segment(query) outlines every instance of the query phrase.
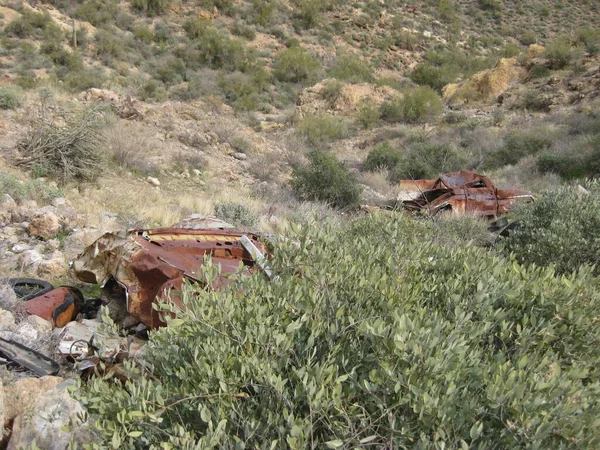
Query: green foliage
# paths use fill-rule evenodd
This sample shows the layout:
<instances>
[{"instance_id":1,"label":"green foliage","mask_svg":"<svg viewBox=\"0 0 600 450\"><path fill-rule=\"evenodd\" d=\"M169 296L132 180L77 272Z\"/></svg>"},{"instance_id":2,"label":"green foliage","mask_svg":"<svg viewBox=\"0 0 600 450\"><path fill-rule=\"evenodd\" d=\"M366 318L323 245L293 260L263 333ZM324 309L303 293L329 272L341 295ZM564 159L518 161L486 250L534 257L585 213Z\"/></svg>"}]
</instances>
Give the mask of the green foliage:
<instances>
[{"instance_id":1,"label":"green foliage","mask_svg":"<svg viewBox=\"0 0 600 450\"><path fill-rule=\"evenodd\" d=\"M40 180L33 180L21 181L8 173L0 171L0 198L6 194L10 195L15 201L20 202L24 200L31 199L35 200L41 203L46 203L53 199L64 195L60 189L49 186L44 182Z\"/></svg>"},{"instance_id":2,"label":"green foliage","mask_svg":"<svg viewBox=\"0 0 600 450\"><path fill-rule=\"evenodd\" d=\"M194 36L195 49L192 56L199 64L216 69L223 69L229 71L240 71L244 72L249 70L255 66L255 57L253 53L247 50L245 45L240 39L230 39L213 27L205 26L204 22L192 21L187 24L186 28L189 36Z\"/></svg>"},{"instance_id":3,"label":"green foliage","mask_svg":"<svg viewBox=\"0 0 600 450\"><path fill-rule=\"evenodd\" d=\"M32 10L21 10L21 17L8 23L4 29L4 33L9 36L13 36L21 38L30 38L41 37L44 31L53 25L53 21L47 10L42 13L39 13Z\"/></svg>"},{"instance_id":4,"label":"green foliage","mask_svg":"<svg viewBox=\"0 0 600 450\"><path fill-rule=\"evenodd\" d=\"M274 61L274 76L281 81L296 83L302 83L309 84L315 81L318 77L321 70L321 64L310 52L298 46L279 51L275 56Z\"/></svg>"},{"instance_id":5,"label":"green foliage","mask_svg":"<svg viewBox=\"0 0 600 450\"><path fill-rule=\"evenodd\" d=\"M325 113L308 116L301 120L298 125L296 131L312 145L317 146L339 139L346 137L348 134L348 128L344 119Z\"/></svg>"},{"instance_id":6,"label":"green foliage","mask_svg":"<svg viewBox=\"0 0 600 450\"><path fill-rule=\"evenodd\" d=\"M113 0L85 0L76 7L72 14L74 18L82 21L86 21L97 27L114 21L120 10L117 2Z\"/></svg>"},{"instance_id":7,"label":"green foliage","mask_svg":"<svg viewBox=\"0 0 600 450\"><path fill-rule=\"evenodd\" d=\"M598 236L600 232L600 184L596 181L585 185L591 193L585 194L575 187L562 187L554 191L545 193L537 201L523 206L515 211L515 215L522 224L502 240L502 247L505 252L514 254L520 262L540 266L552 265L561 273L569 273L575 271L583 264L598 265L600 261L600 240Z\"/></svg>"},{"instance_id":8,"label":"green foliage","mask_svg":"<svg viewBox=\"0 0 600 450\"><path fill-rule=\"evenodd\" d=\"M222 202L220 201L215 203L214 208L214 215L220 219L237 226L250 227L255 226L258 221L258 217L246 206L235 202Z\"/></svg>"},{"instance_id":9,"label":"green foliage","mask_svg":"<svg viewBox=\"0 0 600 450\"><path fill-rule=\"evenodd\" d=\"M319 23L320 17L324 2L320 0L297 0L297 8L296 12L298 21L302 28L309 29L315 27Z\"/></svg>"},{"instance_id":10,"label":"green foliage","mask_svg":"<svg viewBox=\"0 0 600 450\"><path fill-rule=\"evenodd\" d=\"M538 111L549 112L552 104L551 102L551 98L543 94L536 90L533 89L528 91L523 95L521 103L521 107L533 111Z\"/></svg>"},{"instance_id":11,"label":"green foliage","mask_svg":"<svg viewBox=\"0 0 600 450\"><path fill-rule=\"evenodd\" d=\"M502 2L499 0L478 0L479 5L482 9L492 11L494 12L501 11L503 7Z\"/></svg>"},{"instance_id":12,"label":"green foliage","mask_svg":"<svg viewBox=\"0 0 600 450\"><path fill-rule=\"evenodd\" d=\"M584 135L576 138L567 143L558 143L548 150L541 154L537 161L537 165L540 170L544 172L552 172L558 174L564 179L573 179L596 176L600 171L600 133L596 134Z\"/></svg>"},{"instance_id":13,"label":"green foliage","mask_svg":"<svg viewBox=\"0 0 600 450\"><path fill-rule=\"evenodd\" d=\"M381 114L379 109L371 99L367 98L360 102L358 111L357 115L357 119L360 124L364 129L368 129L372 128L378 124L381 118Z\"/></svg>"},{"instance_id":14,"label":"green foliage","mask_svg":"<svg viewBox=\"0 0 600 450\"><path fill-rule=\"evenodd\" d=\"M428 86L440 92L442 88L453 81L455 77L453 73L446 70L442 67L435 66L426 62L417 65L412 71L410 75L411 79L416 83L420 85Z\"/></svg>"},{"instance_id":15,"label":"green foliage","mask_svg":"<svg viewBox=\"0 0 600 450\"><path fill-rule=\"evenodd\" d=\"M403 154L401 160L395 167L392 174L393 180L406 179L435 179L442 173L455 171L463 169L467 167L467 162L464 156L453 145L446 143L420 142L412 146L407 152Z\"/></svg>"},{"instance_id":16,"label":"green foliage","mask_svg":"<svg viewBox=\"0 0 600 450\"><path fill-rule=\"evenodd\" d=\"M250 448L254 449L361 448L446 448L451 449L592 448L596 447L600 364L600 298L597 279L586 270L570 277L556 277L551 269L525 267L470 244L448 246L432 241L431 222L419 223L399 213L391 216L371 215L335 230L329 225L298 227L284 239L278 240L270 266L280 278L271 282L261 273L238 277L227 287L218 291L184 286L182 296L187 309L170 321L170 325L150 333L149 377L128 362L125 367L128 378L122 383L113 376L93 378L72 393L86 406L100 443L127 450L137 448ZM209 262L203 269L209 287L214 281L219 268Z\"/></svg>"},{"instance_id":17,"label":"green foliage","mask_svg":"<svg viewBox=\"0 0 600 450\"><path fill-rule=\"evenodd\" d=\"M545 65L537 63L536 63L531 66L531 67L528 72L528 78L533 79L544 77L549 75L550 71Z\"/></svg>"},{"instance_id":18,"label":"green foliage","mask_svg":"<svg viewBox=\"0 0 600 450\"><path fill-rule=\"evenodd\" d=\"M535 32L530 30L522 34L520 40L523 45L527 45L528 46L537 43L537 36Z\"/></svg>"},{"instance_id":19,"label":"green foliage","mask_svg":"<svg viewBox=\"0 0 600 450\"><path fill-rule=\"evenodd\" d=\"M543 127L534 127L529 129L509 131L503 138L503 145L498 150L491 154L488 161L486 161L486 167L495 168L501 167L509 164L514 165L523 158L541 153L551 147L557 136L557 132L549 127L541 126Z\"/></svg>"},{"instance_id":20,"label":"green foliage","mask_svg":"<svg viewBox=\"0 0 600 450\"><path fill-rule=\"evenodd\" d=\"M371 171L377 170L381 168L385 168L391 170L395 169L402 159L402 156L398 149L394 148L386 141L376 145L369 153L363 165L364 170Z\"/></svg>"},{"instance_id":21,"label":"green foliage","mask_svg":"<svg viewBox=\"0 0 600 450\"><path fill-rule=\"evenodd\" d=\"M37 119L32 122L29 132L18 142L18 149L25 158L23 165L30 167L40 166L46 170L48 174L64 182L71 181L76 179L93 180L102 172L105 157L103 146L104 138L101 132L104 123L101 108L91 108L79 113L75 113L65 118L65 123L60 125L55 123Z\"/></svg>"},{"instance_id":22,"label":"green foliage","mask_svg":"<svg viewBox=\"0 0 600 450\"><path fill-rule=\"evenodd\" d=\"M292 175L291 186L297 196L302 199L323 201L337 207L351 207L357 205L360 197L360 189L355 178L349 171L347 167L335 159L335 157L319 150L313 150L308 155L310 165L296 168Z\"/></svg>"},{"instance_id":23,"label":"green foliage","mask_svg":"<svg viewBox=\"0 0 600 450\"><path fill-rule=\"evenodd\" d=\"M64 82L65 87L70 91L76 93L88 90L93 87L101 88L106 79L104 71L96 68L89 68L76 71L68 71L60 76L60 77Z\"/></svg>"},{"instance_id":24,"label":"green foliage","mask_svg":"<svg viewBox=\"0 0 600 450\"><path fill-rule=\"evenodd\" d=\"M585 49L589 54L594 55L598 53L600 49L600 31L599 29L586 26L578 29L577 32L577 41L583 45Z\"/></svg>"},{"instance_id":25,"label":"green foliage","mask_svg":"<svg viewBox=\"0 0 600 450\"><path fill-rule=\"evenodd\" d=\"M500 52L500 55L505 58L511 58L516 56L520 54L521 52L521 47L518 45L514 43L506 43L502 48Z\"/></svg>"},{"instance_id":26,"label":"green foliage","mask_svg":"<svg viewBox=\"0 0 600 450\"><path fill-rule=\"evenodd\" d=\"M168 8L170 4L170 0L129 0L133 8L146 14L150 16L153 16L161 14Z\"/></svg>"},{"instance_id":27,"label":"green foliage","mask_svg":"<svg viewBox=\"0 0 600 450\"><path fill-rule=\"evenodd\" d=\"M361 60L358 56L347 53L341 53L336 58L333 64L328 71L328 75L342 81L353 83L372 82L373 80L373 71L368 61Z\"/></svg>"},{"instance_id":28,"label":"green foliage","mask_svg":"<svg viewBox=\"0 0 600 450\"><path fill-rule=\"evenodd\" d=\"M22 105L23 94L23 90L19 86L11 85L0 85L0 109L16 109Z\"/></svg>"},{"instance_id":29,"label":"green foliage","mask_svg":"<svg viewBox=\"0 0 600 450\"><path fill-rule=\"evenodd\" d=\"M574 51L570 39L565 36L558 36L546 44L546 55L553 69L561 69L567 66L573 57Z\"/></svg>"},{"instance_id":30,"label":"green foliage","mask_svg":"<svg viewBox=\"0 0 600 450\"><path fill-rule=\"evenodd\" d=\"M402 91L402 96L383 103L380 109L381 115L383 119L389 122L426 123L434 120L441 114L442 108L442 103L440 98L434 90L428 87L423 86L416 88Z\"/></svg>"},{"instance_id":31,"label":"green foliage","mask_svg":"<svg viewBox=\"0 0 600 450\"><path fill-rule=\"evenodd\" d=\"M320 93L321 97L326 100L330 108L333 107L338 99L344 84L334 79L335 80L328 80L324 85Z\"/></svg>"}]
</instances>

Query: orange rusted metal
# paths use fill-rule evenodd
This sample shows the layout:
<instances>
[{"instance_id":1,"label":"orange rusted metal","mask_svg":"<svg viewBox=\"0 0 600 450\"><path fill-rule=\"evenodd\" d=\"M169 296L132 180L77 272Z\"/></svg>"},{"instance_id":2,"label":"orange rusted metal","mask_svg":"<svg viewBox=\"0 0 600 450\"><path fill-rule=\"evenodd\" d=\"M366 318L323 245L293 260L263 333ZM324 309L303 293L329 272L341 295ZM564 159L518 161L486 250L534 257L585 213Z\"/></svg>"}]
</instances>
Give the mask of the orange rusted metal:
<instances>
[{"instance_id":1,"label":"orange rusted metal","mask_svg":"<svg viewBox=\"0 0 600 450\"><path fill-rule=\"evenodd\" d=\"M533 200L534 196L530 191L515 189L498 189L488 177L466 170L443 174L436 180L400 180L400 186L405 192L398 197L403 204L404 208L410 211L425 210L434 215L442 211L449 211L460 216L466 214L481 216L494 217L505 213L520 199Z\"/></svg>"},{"instance_id":2,"label":"orange rusted metal","mask_svg":"<svg viewBox=\"0 0 600 450\"><path fill-rule=\"evenodd\" d=\"M60 287L25 302L19 307L27 313L38 316L50 322L53 327L63 327L69 322L75 319L84 304L84 298L82 294L78 289L71 287Z\"/></svg>"},{"instance_id":3,"label":"orange rusted metal","mask_svg":"<svg viewBox=\"0 0 600 450\"><path fill-rule=\"evenodd\" d=\"M222 229L203 230L171 227L167 228L136 230L123 234L107 233L86 249L72 265L76 276L84 282L103 284L112 278L126 290L127 311L150 328L154 328L164 324L153 306L158 296L181 308L185 307L175 292L181 289L184 278L204 285L201 268L207 255L211 255L213 263L221 266L221 275L211 287L218 288L229 283L228 276L237 272L242 264L244 273L249 274L255 270L256 261L240 242L242 236L246 236L264 254L264 248L257 235Z\"/></svg>"}]
</instances>

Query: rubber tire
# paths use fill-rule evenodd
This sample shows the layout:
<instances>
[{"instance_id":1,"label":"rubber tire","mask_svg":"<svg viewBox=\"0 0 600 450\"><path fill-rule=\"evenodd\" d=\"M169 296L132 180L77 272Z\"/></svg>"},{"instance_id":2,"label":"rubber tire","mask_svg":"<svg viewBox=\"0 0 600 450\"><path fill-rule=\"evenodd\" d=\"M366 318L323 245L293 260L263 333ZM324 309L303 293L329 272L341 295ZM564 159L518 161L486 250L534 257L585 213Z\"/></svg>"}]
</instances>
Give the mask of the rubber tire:
<instances>
[{"instance_id":1,"label":"rubber tire","mask_svg":"<svg viewBox=\"0 0 600 450\"><path fill-rule=\"evenodd\" d=\"M19 299L25 301L29 300L52 291L55 288L48 282L40 279L26 278L12 278L7 281ZM38 287L38 289L33 291L26 289L26 286Z\"/></svg>"}]
</instances>

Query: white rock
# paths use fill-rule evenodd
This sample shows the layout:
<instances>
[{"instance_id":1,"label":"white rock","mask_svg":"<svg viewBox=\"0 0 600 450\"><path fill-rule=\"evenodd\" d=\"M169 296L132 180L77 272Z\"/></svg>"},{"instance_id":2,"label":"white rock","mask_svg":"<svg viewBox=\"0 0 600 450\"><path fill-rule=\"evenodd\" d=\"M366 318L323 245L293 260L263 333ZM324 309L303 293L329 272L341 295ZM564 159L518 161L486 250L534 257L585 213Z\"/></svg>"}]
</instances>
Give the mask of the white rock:
<instances>
[{"instance_id":1,"label":"white rock","mask_svg":"<svg viewBox=\"0 0 600 450\"><path fill-rule=\"evenodd\" d=\"M29 250L31 249L30 245L29 245L25 243L18 243L14 245L13 246L11 250L16 254L19 254L27 250Z\"/></svg>"},{"instance_id":2,"label":"white rock","mask_svg":"<svg viewBox=\"0 0 600 450\"><path fill-rule=\"evenodd\" d=\"M12 312L4 309L0 309L0 330L5 331L14 331L16 326L15 322L15 318Z\"/></svg>"},{"instance_id":3,"label":"white rock","mask_svg":"<svg viewBox=\"0 0 600 450\"><path fill-rule=\"evenodd\" d=\"M48 321L38 316L31 315L26 318L27 323L31 325L39 334L50 334L52 331L52 324Z\"/></svg>"},{"instance_id":4,"label":"white rock","mask_svg":"<svg viewBox=\"0 0 600 450\"><path fill-rule=\"evenodd\" d=\"M4 194L1 199L0 202L1 205L7 207L16 207L17 205L16 201L8 194Z\"/></svg>"},{"instance_id":5,"label":"white rock","mask_svg":"<svg viewBox=\"0 0 600 450\"><path fill-rule=\"evenodd\" d=\"M65 198L61 197L59 197L52 199L51 204L51 205L58 208L59 207L67 206L67 202Z\"/></svg>"},{"instance_id":6,"label":"white rock","mask_svg":"<svg viewBox=\"0 0 600 450\"><path fill-rule=\"evenodd\" d=\"M25 321L18 324L11 337L11 339L29 347L37 347L39 336L40 334L36 328L30 323Z\"/></svg>"},{"instance_id":7,"label":"white rock","mask_svg":"<svg viewBox=\"0 0 600 450\"><path fill-rule=\"evenodd\" d=\"M148 176L146 180L148 182L154 186L156 187L160 186L160 182L157 178L149 176Z\"/></svg>"},{"instance_id":8,"label":"white rock","mask_svg":"<svg viewBox=\"0 0 600 450\"><path fill-rule=\"evenodd\" d=\"M22 253L19 258L19 265L25 268L33 268L38 266L40 262L44 259L40 252L36 250L27 250Z\"/></svg>"},{"instance_id":9,"label":"white rock","mask_svg":"<svg viewBox=\"0 0 600 450\"><path fill-rule=\"evenodd\" d=\"M243 153L239 152L236 152L231 155L235 159L243 161L247 160L247 155Z\"/></svg>"},{"instance_id":10,"label":"white rock","mask_svg":"<svg viewBox=\"0 0 600 450\"><path fill-rule=\"evenodd\" d=\"M201 171L198 169L192 169L192 171L195 176L199 176L201 175Z\"/></svg>"}]
</instances>

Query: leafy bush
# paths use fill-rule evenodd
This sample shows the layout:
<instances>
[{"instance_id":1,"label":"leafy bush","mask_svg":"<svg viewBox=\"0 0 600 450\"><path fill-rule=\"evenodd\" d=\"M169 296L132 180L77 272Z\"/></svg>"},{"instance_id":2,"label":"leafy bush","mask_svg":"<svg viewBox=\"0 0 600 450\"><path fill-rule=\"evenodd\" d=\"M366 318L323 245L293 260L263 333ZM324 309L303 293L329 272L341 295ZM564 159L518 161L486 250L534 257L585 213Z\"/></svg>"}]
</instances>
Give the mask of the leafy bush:
<instances>
[{"instance_id":1,"label":"leafy bush","mask_svg":"<svg viewBox=\"0 0 600 450\"><path fill-rule=\"evenodd\" d=\"M551 269L529 268L470 245L446 246L432 242L431 235L423 225L398 214L387 217L373 214L341 228L305 226L277 243L270 266L280 279L271 283L260 273L239 278L220 291L184 286L182 296L187 311L150 335L149 376L129 363L125 366L127 381L94 378L73 393L86 405L101 442L126 450L136 448L251 448L255 449L444 448L594 448L596 441L600 365L599 282L586 271L567 278L556 277ZM204 277L210 286L219 270L210 263L204 266Z\"/></svg>"},{"instance_id":2,"label":"leafy bush","mask_svg":"<svg viewBox=\"0 0 600 450\"><path fill-rule=\"evenodd\" d=\"M94 68L88 68L83 70L75 71L68 70L64 75L59 77L63 79L65 87L70 91L75 93L85 91L93 87L101 88L106 79L104 72L105 71Z\"/></svg>"},{"instance_id":3,"label":"leafy bush","mask_svg":"<svg viewBox=\"0 0 600 450\"><path fill-rule=\"evenodd\" d=\"M557 137L557 132L548 127L542 126L523 130L516 130L508 132L503 139L503 145L498 150L491 154L486 162L486 167L495 168L504 166L510 164L515 164L523 158L541 153L551 147Z\"/></svg>"},{"instance_id":4,"label":"leafy bush","mask_svg":"<svg viewBox=\"0 0 600 450\"><path fill-rule=\"evenodd\" d=\"M565 36L558 36L546 44L546 55L554 69L561 69L568 65L574 54L572 45L570 39Z\"/></svg>"},{"instance_id":5,"label":"leafy bush","mask_svg":"<svg viewBox=\"0 0 600 450\"><path fill-rule=\"evenodd\" d=\"M324 113L317 115L310 115L301 120L296 129L297 133L304 137L309 143L316 146L346 137L348 134L348 128L343 118Z\"/></svg>"},{"instance_id":6,"label":"leafy bush","mask_svg":"<svg viewBox=\"0 0 600 450\"><path fill-rule=\"evenodd\" d=\"M0 109L15 109L21 106L23 97L23 91L20 87L12 85L2 85L0 88Z\"/></svg>"},{"instance_id":7,"label":"leafy bush","mask_svg":"<svg viewBox=\"0 0 600 450\"><path fill-rule=\"evenodd\" d=\"M600 240L598 236L600 232L600 185L597 181L587 185L591 193L583 194L577 187L562 187L554 191L545 193L537 201L523 206L515 211L515 217L520 220L521 225L502 240L502 247L505 252L514 254L520 262L540 266L554 265L560 273L569 273L575 271L583 264L597 265L600 261Z\"/></svg>"},{"instance_id":8,"label":"leafy bush","mask_svg":"<svg viewBox=\"0 0 600 450\"><path fill-rule=\"evenodd\" d=\"M532 111L536 111L549 112L552 104L552 100L551 97L545 95L536 90L530 90L525 93L522 98L521 107L525 108Z\"/></svg>"},{"instance_id":9,"label":"leafy bush","mask_svg":"<svg viewBox=\"0 0 600 450\"><path fill-rule=\"evenodd\" d=\"M363 168L368 171L373 171L381 168L385 168L392 170L396 167L401 160L402 156L398 149L394 148L386 141L385 141L372 148L364 162Z\"/></svg>"},{"instance_id":10,"label":"leafy bush","mask_svg":"<svg viewBox=\"0 0 600 450\"><path fill-rule=\"evenodd\" d=\"M53 21L48 11L41 13L31 10L21 10L21 17L20 17L8 23L4 29L4 33L9 36L15 36L21 38L28 38L41 37L44 31L49 27L53 25Z\"/></svg>"},{"instance_id":11,"label":"leafy bush","mask_svg":"<svg viewBox=\"0 0 600 450\"><path fill-rule=\"evenodd\" d=\"M594 177L600 174L600 134L594 135L584 135L577 138L566 143L560 142L555 145L550 149L546 151L538 158L537 167L543 172L552 172L558 174L564 179L574 179L588 177Z\"/></svg>"},{"instance_id":12,"label":"leafy bush","mask_svg":"<svg viewBox=\"0 0 600 450\"><path fill-rule=\"evenodd\" d=\"M344 165L336 160L333 156L319 150L313 150L308 155L310 162L308 166L300 167L294 170L292 177L291 185L296 195L302 199L323 201L338 207L349 207L357 205L360 197L360 189L354 177Z\"/></svg>"},{"instance_id":13,"label":"leafy bush","mask_svg":"<svg viewBox=\"0 0 600 450\"><path fill-rule=\"evenodd\" d=\"M375 104L370 98L366 98L360 102L357 115L357 119L361 126L365 129L370 129L378 124L381 118L381 114L379 108Z\"/></svg>"},{"instance_id":14,"label":"leafy bush","mask_svg":"<svg viewBox=\"0 0 600 450\"><path fill-rule=\"evenodd\" d=\"M79 20L88 22L97 27L113 22L120 11L120 9L117 2L113 0L86 0L79 4L72 13L73 17Z\"/></svg>"},{"instance_id":15,"label":"leafy bush","mask_svg":"<svg viewBox=\"0 0 600 450\"><path fill-rule=\"evenodd\" d=\"M168 8L170 4L170 0L130 0L132 7L137 10L145 13L150 16L158 15L164 12Z\"/></svg>"},{"instance_id":16,"label":"leafy bush","mask_svg":"<svg viewBox=\"0 0 600 450\"><path fill-rule=\"evenodd\" d=\"M585 26L587 27L582 27L577 30L577 39L579 43L583 44L584 48L589 54L593 55L597 54L600 48L600 31L596 28L592 28Z\"/></svg>"},{"instance_id":17,"label":"leafy bush","mask_svg":"<svg viewBox=\"0 0 600 450\"><path fill-rule=\"evenodd\" d=\"M48 186L47 184L40 180L33 180L21 181L10 174L0 171L0 198L6 194L10 195L15 201L20 202L27 199L32 199L41 203L48 202L54 198L64 196L63 192L59 189Z\"/></svg>"},{"instance_id":18,"label":"leafy bush","mask_svg":"<svg viewBox=\"0 0 600 450\"><path fill-rule=\"evenodd\" d=\"M546 66L542 64L536 63L531 66L528 72L528 78L533 79L544 77L549 75L550 71Z\"/></svg>"},{"instance_id":19,"label":"leafy bush","mask_svg":"<svg viewBox=\"0 0 600 450\"><path fill-rule=\"evenodd\" d=\"M431 121L438 117L441 113L442 109L442 103L440 97L431 88L423 86L410 90L406 90L402 92L402 97L393 99L382 104L380 111L383 119L389 122L423 123Z\"/></svg>"},{"instance_id":20,"label":"leafy bush","mask_svg":"<svg viewBox=\"0 0 600 450\"><path fill-rule=\"evenodd\" d=\"M274 64L274 76L281 81L296 83L310 83L315 81L318 77L321 69L321 65L317 59L310 53L301 47L297 46L279 52L275 55Z\"/></svg>"},{"instance_id":21,"label":"leafy bush","mask_svg":"<svg viewBox=\"0 0 600 450\"><path fill-rule=\"evenodd\" d=\"M455 171L467 168L467 162L463 155L451 144L425 142L412 146L402 157L399 163L395 166L392 176L394 180L403 179L435 179L442 173Z\"/></svg>"},{"instance_id":22,"label":"leafy bush","mask_svg":"<svg viewBox=\"0 0 600 450\"><path fill-rule=\"evenodd\" d=\"M235 202L217 202L214 206L214 215L220 219L237 226L250 227L255 226L258 221L258 217L246 206Z\"/></svg>"},{"instance_id":23,"label":"leafy bush","mask_svg":"<svg viewBox=\"0 0 600 450\"><path fill-rule=\"evenodd\" d=\"M373 71L368 61L362 60L356 55L345 53L341 53L336 58L333 64L328 71L328 75L342 81L346 81L352 83L373 82Z\"/></svg>"},{"instance_id":24,"label":"leafy bush","mask_svg":"<svg viewBox=\"0 0 600 450\"><path fill-rule=\"evenodd\" d=\"M523 45L527 45L528 46L536 43L537 41L537 36L535 32L533 31L527 31L521 36L520 40Z\"/></svg>"},{"instance_id":25,"label":"leafy bush","mask_svg":"<svg viewBox=\"0 0 600 450\"><path fill-rule=\"evenodd\" d=\"M255 64L255 58L252 52L247 51L245 44L240 39L230 39L222 34L220 31L213 27L207 27L200 25L197 29L190 25L188 27L188 33L192 33L197 34L194 40L195 46L193 57L202 65L217 69L221 69L232 71L236 70L244 72L250 69ZM186 60L190 58L186 55Z\"/></svg>"},{"instance_id":26,"label":"leafy bush","mask_svg":"<svg viewBox=\"0 0 600 450\"><path fill-rule=\"evenodd\" d=\"M24 159L19 164L30 167L37 165L41 166L47 170L49 174L62 181L70 181L77 179L92 180L100 174L103 167L104 158L103 143L104 139L101 132L102 123L101 110L97 108L92 108L80 113L67 117L64 126L42 120L35 120L26 136L19 142L18 147Z\"/></svg>"},{"instance_id":27,"label":"leafy bush","mask_svg":"<svg viewBox=\"0 0 600 450\"><path fill-rule=\"evenodd\" d=\"M417 65L412 71L410 75L411 79L416 83L420 85L428 86L441 93L442 88L453 81L455 77L453 73L445 68L435 66L427 62Z\"/></svg>"}]
</instances>

